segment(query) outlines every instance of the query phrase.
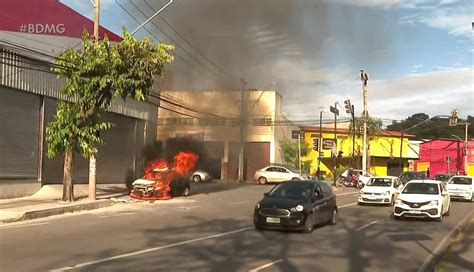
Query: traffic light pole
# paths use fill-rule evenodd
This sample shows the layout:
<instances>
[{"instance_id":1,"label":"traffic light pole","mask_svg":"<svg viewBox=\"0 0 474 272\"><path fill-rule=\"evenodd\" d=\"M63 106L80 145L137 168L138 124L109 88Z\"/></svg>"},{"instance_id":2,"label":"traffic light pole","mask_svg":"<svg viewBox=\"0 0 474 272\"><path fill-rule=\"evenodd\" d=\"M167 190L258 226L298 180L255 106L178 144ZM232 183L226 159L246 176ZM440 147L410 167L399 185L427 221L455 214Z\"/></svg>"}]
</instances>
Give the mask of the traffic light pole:
<instances>
[{"instance_id":1,"label":"traffic light pole","mask_svg":"<svg viewBox=\"0 0 474 272\"><path fill-rule=\"evenodd\" d=\"M334 155L333 153L334 159L333 178L333 186L337 186L336 185L337 176L336 178L337 160L337 101L334 105L334 145Z\"/></svg>"},{"instance_id":2,"label":"traffic light pole","mask_svg":"<svg viewBox=\"0 0 474 272\"><path fill-rule=\"evenodd\" d=\"M320 111L319 129L319 139L318 146L319 144L318 153L318 180L321 180L321 169L320 169L322 148L322 117L323 111Z\"/></svg>"}]
</instances>

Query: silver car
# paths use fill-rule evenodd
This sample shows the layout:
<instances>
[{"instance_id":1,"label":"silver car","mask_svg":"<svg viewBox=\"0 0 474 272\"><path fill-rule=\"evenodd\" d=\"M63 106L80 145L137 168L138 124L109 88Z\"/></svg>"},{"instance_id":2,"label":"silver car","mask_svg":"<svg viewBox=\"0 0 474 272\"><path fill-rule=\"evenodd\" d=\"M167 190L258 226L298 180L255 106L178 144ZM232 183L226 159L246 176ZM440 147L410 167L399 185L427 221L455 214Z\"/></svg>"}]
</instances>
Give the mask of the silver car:
<instances>
[{"instance_id":1,"label":"silver car","mask_svg":"<svg viewBox=\"0 0 474 272\"><path fill-rule=\"evenodd\" d=\"M198 183L204 181L208 181L212 180L212 178L210 174L204 171L200 170L195 170L190 176L191 180L195 183Z\"/></svg>"},{"instance_id":2,"label":"silver car","mask_svg":"<svg viewBox=\"0 0 474 272\"><path fill-rule=\"evenodd\" d=\"M254 180L261 184L265 184L268 182L280 182L292 180L299 180L303 179L299 174L297 170L288 167L278 166L268 166L263 168L256 171L254 175Z\"/></svg>"}]
</instances>

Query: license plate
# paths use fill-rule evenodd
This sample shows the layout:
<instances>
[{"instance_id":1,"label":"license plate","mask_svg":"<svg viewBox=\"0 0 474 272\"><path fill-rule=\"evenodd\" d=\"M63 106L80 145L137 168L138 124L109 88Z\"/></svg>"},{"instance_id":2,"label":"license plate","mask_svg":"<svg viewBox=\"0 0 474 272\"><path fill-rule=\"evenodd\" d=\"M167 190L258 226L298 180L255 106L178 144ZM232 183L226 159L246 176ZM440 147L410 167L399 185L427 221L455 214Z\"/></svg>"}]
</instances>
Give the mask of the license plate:
<instances>
[{"instance_id":1,"label":"license plate","mask_svg":"<svg viewBox=\"0 0 474 272\"><path fill-rule=\"evenodd\" d=\"M267 223L280 223L280 218L277 218L267 217L266 220Z\"/></svg>"},{"instance_id":2,"label":"license plate","mask_svg":"<svg viewBox=\"0 0 474 272\"><path fill-rule=\"evenodd\" d=\"M376 196L368 196L368 200L369 199L373 200L376 199Z\"/></svg>"},{"instance_id":3,"label":"license plate","mask_svg":"<svg viewBox=\"0 0 474 272\"><path fill-rule=\"evenodd\" d=\"M410 210L409 213L412 214L419 214L422 212L418 210Z\"/></svg>"}]
</instances>

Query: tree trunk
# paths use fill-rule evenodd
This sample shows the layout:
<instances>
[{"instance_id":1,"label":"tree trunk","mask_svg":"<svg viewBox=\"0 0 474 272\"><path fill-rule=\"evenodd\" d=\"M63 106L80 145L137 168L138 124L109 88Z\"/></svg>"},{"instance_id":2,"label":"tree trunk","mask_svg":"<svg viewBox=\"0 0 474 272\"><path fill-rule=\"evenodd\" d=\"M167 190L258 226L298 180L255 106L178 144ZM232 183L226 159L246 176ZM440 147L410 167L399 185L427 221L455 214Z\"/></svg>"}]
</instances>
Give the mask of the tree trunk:
<instances>
[{"instance_id":1,"label":"tree trunk","mask_svg":"<svg viewBox=\"0 0 474 272\"><path fill-rule=\"evenodd\" d=\"M62 200L70 202L74 201L74 197L73 172L73 153L72 149L66 151L65 155L64 164L63 188L63 195Z\"/></svg>"}]
</instances>

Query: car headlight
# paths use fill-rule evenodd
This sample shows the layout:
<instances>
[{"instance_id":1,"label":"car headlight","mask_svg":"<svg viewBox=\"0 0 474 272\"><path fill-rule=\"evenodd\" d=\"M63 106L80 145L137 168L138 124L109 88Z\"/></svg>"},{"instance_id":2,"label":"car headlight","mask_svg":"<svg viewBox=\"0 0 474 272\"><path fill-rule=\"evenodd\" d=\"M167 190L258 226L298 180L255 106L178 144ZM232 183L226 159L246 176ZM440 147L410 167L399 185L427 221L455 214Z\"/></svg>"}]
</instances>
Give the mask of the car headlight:
<instances>
[{"instance_id":1,"label":"car headlight","mask_svg":"<svg viewBox=\"0 0 474 272\"><path fill-rule=\"evenodd\" d=\"M297 206L290 209L290 211L295 212L299 212L303 211L304 207L301 205L297 205Z\"/></svg>"},{"instance_id":2,"label":"car headlight","mask_svg":"<svg viewBox=\"0 0 474 272\"><path fill-rule=\"evenodd\" d=\"M147 186L147 191L152 191L154 188L154 186L149 186L148 188Z\"/></svg>"},{"instance_id":3,"label":"car headlight","mask_svg":"<svg viewBox=\"0 0 474 272\"><path fill-rule=\"evenodd\" d=\"M396 204L400 205L401 204L403 203L401 199L397 199L395 203Z\"/></svg>"},{"instance_id":4,"label":"car headlight","mask_svg":"<svg viewBox=\"0 0 474 272\"><path fill-rule=\"evenodd\" d=\"M260 202L258 202L255 207L257 209L261 208L260 207Z\"/></svg>"},{"instance_id":5,"label":"car headlight","mask_svg":"<svg viewBox=\"0 0 474 272\"><path fill-rule=\"evenodd\" d=\"M432 206L437 206L438 205L438 201L437 200L434 200L430 201L429 205Z\"/></svg>"},{"instance_id":6,"label":"car headlight","mask_svg":"<svg viewBox=\"0 0 474 272\"><path fill-rule=\"evenodd\" d=\"M386 196L390 195L390 191L387 191L382 194L385 196Z\"/></svg>"}]
</instances>

